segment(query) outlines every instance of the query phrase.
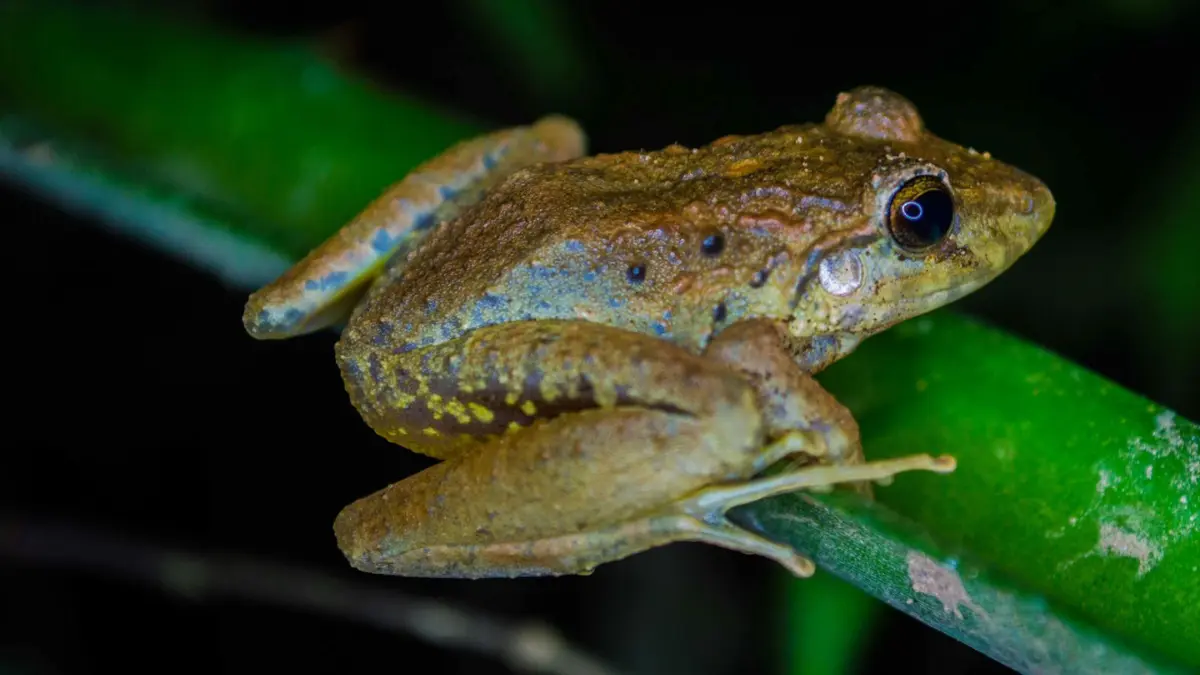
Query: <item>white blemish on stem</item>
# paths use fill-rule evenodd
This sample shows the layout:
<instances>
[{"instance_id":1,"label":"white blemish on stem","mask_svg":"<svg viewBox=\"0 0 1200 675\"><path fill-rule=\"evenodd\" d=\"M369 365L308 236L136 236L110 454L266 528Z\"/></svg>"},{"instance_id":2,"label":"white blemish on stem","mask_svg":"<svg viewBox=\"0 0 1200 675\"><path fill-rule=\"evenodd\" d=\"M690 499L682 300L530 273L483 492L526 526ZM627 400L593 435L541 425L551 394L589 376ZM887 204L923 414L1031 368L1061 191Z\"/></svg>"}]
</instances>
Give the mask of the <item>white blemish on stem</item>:
<instances>
[{"instance_id":1,"label":"white blemish on stem","mask_svg":"<svg viewBox=\"0 0 1200 675\"><path fill-rule=\"evenodd\" d=\"M965 619L959 607L968 607L977 617L986 618L986 613L971 598L957 572L939 565L935 560L917 551L910 551L906 557L908 573L913 591L938 598L947 613L953 613L958 620Z\"/></svg>"},{"instance_id":2,"label":"white blemish on stem","mask_svg":"<svg viewBox=\"0 0 1200 675\"><path fill-rule=\"evenodd\" d=\"M1189 495L1195 494L1200 476L1200 453L1197 435L1187 426L1181 427L1174 412L1168 410L1157 413L1151 433L1135 435L1118 451L1117 468L1103 459L1095 465L1097 479L1094 495L1086 507L1069 518L1066 527L1046 534L1054 539L1063 536L1069 528L1094 524L1096 535L1089 549L1060 564L1060 571L1086 558L1131 558L1137 561L1136 575L1139 579L1155 568L1175 543L1193 536L1200 528L1197 514L1189 506Z\"/></svg>"},{"instance_id":3,"label":"white blemish on stem","mask_svg":"<svg viewBox=\"0 0 1200 675\"><path fill-rule=\"evenodd\" d=\"M1110 523L1101 523L1099 537L1095 550L1101 556L1117 556L1134 558L1138 563L1138 578L1140 578L1154 567L1162 557L1161 549L1135 534Z\"/></svg>"}]
</instances>

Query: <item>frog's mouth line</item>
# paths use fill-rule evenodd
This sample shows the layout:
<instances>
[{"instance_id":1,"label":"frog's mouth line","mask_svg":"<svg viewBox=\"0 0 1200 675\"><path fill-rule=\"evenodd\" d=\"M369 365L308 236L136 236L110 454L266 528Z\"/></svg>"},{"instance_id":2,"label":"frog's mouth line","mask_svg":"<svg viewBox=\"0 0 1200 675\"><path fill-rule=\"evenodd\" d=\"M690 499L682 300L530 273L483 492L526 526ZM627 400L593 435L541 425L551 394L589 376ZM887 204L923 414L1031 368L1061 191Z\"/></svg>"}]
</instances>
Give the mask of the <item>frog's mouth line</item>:
<instances>
[{"instance_id":1,"label":"frog's mouth line","mask_svg":"<svg viewBox=\"0 0 1200 675\"><path fill-rule=\"evenodd\" d=\"M868 334L875 335L891 327L948 305L977 290L988 283L993 277L981 275L951 287L930 291L895 302L888 309L881 313L883 318Z\"/></svg>"},{"instance_id":2,"label":"frog's mouth line","mask_svg":"<svg viewBox=\"0 0 1200 675\"><path fill-rule=\"evenodd\" d=\"M935 307L940 307L955 301L974 292L988 283L994 277L986 275L980 275L966 281L947 288L935 290L918 296L917 301L929 301L937 297Z\"/></svg>"}]
</instances>

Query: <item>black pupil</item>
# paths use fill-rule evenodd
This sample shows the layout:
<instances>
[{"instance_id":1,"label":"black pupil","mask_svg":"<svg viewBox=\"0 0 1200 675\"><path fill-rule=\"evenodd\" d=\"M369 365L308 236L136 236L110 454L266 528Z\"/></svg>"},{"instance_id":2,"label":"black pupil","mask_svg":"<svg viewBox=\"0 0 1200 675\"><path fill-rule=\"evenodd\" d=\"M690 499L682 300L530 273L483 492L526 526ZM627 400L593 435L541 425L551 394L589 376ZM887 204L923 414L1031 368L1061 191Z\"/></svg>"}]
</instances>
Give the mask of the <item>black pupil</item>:
<instances>
[{"instance_id":1,"label":"black pupil","mask_svg":"<svg viewBox=\"0 0 1200 675\"><path fill-rule=\"evenodd\" d=\"M644 265L635 265L628 268L628 277L631 282L638 283L643 281L645 277L646 269Z\"/></svg>"},{"instance_id":2,"label":"black pupil","mask_svg":"<svg viewBox=\"0 0 1200 675\"><path fill-rule=\"evenodd\" d=\"M718 255L723 249L724 243L722 235L717 234L713 234L706 237L702 243L702 249L705 254L710 255Z\"/></svg>"},{"instance_id":3,"label":"black pupil","mask_svg":"<svg viewBox=\"0 0 1200 675\"><path fill-rule=\"evenodd\" d=\"M906 244L917 246L928 246L939 242L948 232L953 221L953 203L948 193L940 189L932 189L924 192L900 205L896 212L894 225L903 231L903 238Z\"/></svg>"}]
</instances>

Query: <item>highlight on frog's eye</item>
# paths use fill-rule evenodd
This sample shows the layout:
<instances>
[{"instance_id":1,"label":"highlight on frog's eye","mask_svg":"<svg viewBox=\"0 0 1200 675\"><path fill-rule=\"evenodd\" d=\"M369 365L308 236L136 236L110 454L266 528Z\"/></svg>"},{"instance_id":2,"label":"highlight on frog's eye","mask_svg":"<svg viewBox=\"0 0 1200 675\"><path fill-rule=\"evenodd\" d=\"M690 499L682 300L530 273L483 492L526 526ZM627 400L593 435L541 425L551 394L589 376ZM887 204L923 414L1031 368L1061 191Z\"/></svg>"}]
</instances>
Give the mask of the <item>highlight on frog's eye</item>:
<instances>
[{"instance_id":1,"label":"highlight on frog's eye","mask_svg":"<svg viewBox=\"0 0 1200 675\"><path fill-rule=\"evenodd\" d=\"M645 280L646 274L646 266L643 264L636 264L630 266L627 271L627 278L632 283L639 284Z\"/></svg>"},{"instance_id":2,"label":"highlight on frog's eye","mask_svg":"<svg viewBox=\"0 0 1200 675\"><path fill-rule=\"evenodd\" d=\"M947 187L938 178L931 176L919 176L904 183L896 192L891 201L887 216L887 227L893 238L900 247L909 251L922 251L939 244L948 234L953 224L955 212L953 199Z\"/></svg>"}]
</instances>

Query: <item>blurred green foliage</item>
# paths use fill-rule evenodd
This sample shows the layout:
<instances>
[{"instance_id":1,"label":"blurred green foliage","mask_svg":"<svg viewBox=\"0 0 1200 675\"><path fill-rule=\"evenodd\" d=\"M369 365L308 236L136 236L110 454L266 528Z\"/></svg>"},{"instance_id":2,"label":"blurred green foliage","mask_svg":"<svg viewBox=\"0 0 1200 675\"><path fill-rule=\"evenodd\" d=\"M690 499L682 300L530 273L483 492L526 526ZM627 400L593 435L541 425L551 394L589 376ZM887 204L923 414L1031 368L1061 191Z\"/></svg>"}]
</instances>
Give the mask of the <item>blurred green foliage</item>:
<instances>
[{"instance_id":1,"label":"blurred green foliage","mask_svg":"<svg viewBox=\"0 0 1200 675\"><path fill-rule=\"evenodd\" d=\"M253 238L288 256L297 258L330 232L331 223L345 222L398 176L482 126L459 115L398 92L382 91L365 81L342 74L305 44L278 41L268 43L197 24L112 10L96 4L65 8L59 3L13 1L0 8L0 24L6 29L0 44L0 101L8 112L34 120L53 135L45 140L68 148L76 144L101 145L114 169L134 178L168 183L182 193L200 198L248 225L241 236Z\"/></svg>"}]
</instances>

